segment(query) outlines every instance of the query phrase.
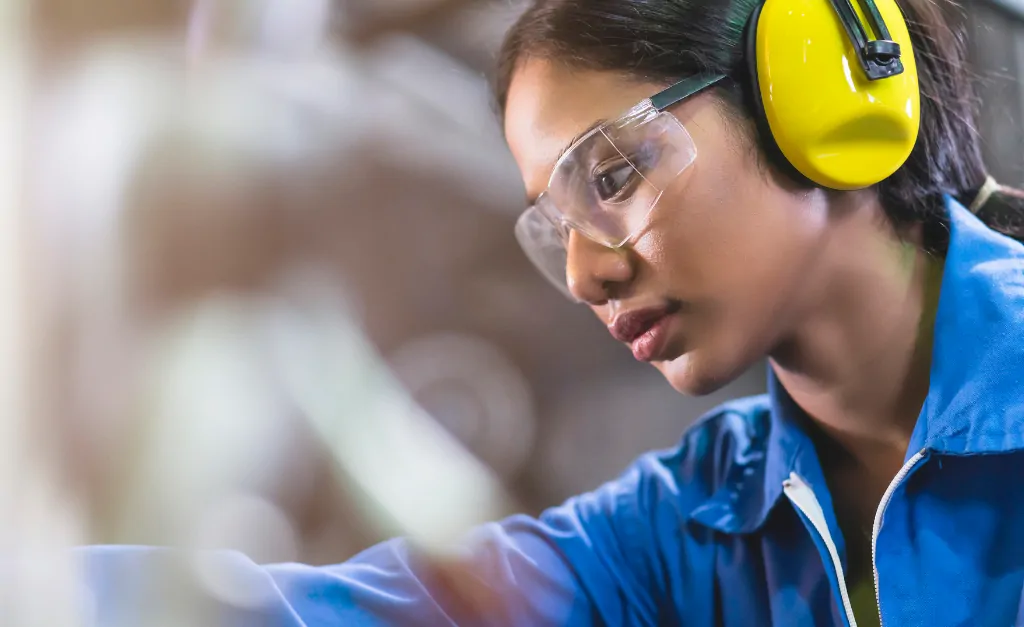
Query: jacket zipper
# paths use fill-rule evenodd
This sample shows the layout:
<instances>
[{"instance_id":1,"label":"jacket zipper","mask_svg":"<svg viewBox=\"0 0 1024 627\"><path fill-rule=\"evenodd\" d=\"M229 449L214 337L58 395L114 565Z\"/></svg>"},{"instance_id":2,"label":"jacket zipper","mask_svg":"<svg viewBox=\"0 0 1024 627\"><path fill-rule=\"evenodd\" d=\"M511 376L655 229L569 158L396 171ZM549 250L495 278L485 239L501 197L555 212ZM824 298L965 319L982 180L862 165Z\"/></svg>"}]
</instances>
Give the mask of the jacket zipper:
<instances>
[{"instance_id":1,"label":"jacket zipper","mask_svg":"<svg viewBox=\"0 0 1024 627\"><path fill-rule=\"evenodd\" d=\"M879 615L879 626L882 622L879 588L879 575L876 563L876 556L877 540L886 507L896 489L911 471L926 455L926 450L921 450L908 460L894 478L883 495L875 515L872 532L872 563L875 591L876 604Z\"/></svg>"},{"instance_id":2,"label":"jacket zipper","mask_svg":"<svg viewBox=\"0 0 1024 627\"><path fill-rule=\"evenodd\" d=\"M797 473L791 473L790 478L783 482L784 492L791 502L809 520L823 540L829 552L836 575L840 594L844 610L850 627L857 627L841 562L838 551L829 531L823 510L809 485ZM877 596L877 570L876 572L876 598Z\"/></svg>"}]
</instances>

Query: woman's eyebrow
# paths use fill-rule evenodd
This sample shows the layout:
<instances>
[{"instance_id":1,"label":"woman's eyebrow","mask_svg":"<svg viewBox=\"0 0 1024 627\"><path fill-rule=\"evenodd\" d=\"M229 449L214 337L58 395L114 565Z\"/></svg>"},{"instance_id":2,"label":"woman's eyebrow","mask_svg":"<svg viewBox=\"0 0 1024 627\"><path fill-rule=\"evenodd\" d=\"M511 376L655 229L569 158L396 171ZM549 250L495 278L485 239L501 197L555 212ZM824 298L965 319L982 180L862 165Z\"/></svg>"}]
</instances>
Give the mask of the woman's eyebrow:
<instances>
[{"instance_id":1,"label":"woman's eyebrow","mask_svg":"<svg viewBox=\"0 0 1024 627\"><path fill-rule=\"evenodd\" d=\"M590 126L579 133L570 140L559 152L554 160L556 166L566 154L582 140L590 134L596 129L607 123L607 119L602 118L595 121ZM527 206L531 206L535 205L540 194L533 196L528 196L527 201Z\"/></svg>"},{"instance_id":2,"label":"woman's eyebrow","mask_svg":"<svg viewBox=\"0 0 1024 627\"><path fill-rule=\"evenodd\" d=\"M557 165L565 155L583 139L593 132L593 131L606 123L607 119L598 119L587 128L579 133L568 142L559 152L553 162ZM539 197L539 195L528 197L527 202L527 206L533 206Z\"/></svg>"},{"instance_id":3,"label":"woman's eyebrow","mask_svg":"<svg viewBox=\"0 0 1024 627\"><path fill-rule=\"evenodd\" d=\"M584 138L590 134L596 129L605 124L608 120L604 119L598 119L587 128L579 133L570 141L566 144L558 154L555 160L556 163L570 150L575 146Z\"/></svg>"}]
</instances>

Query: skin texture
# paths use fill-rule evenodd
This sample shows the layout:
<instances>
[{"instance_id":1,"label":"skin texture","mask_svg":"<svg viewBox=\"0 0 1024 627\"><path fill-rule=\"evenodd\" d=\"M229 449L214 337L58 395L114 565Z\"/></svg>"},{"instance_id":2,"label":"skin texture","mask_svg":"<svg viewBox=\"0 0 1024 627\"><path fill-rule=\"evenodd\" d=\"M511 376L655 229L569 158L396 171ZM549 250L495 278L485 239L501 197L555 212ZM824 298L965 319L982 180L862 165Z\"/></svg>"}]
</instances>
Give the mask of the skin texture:
<instances>
[{"instance_id":1,"label":"skin texture","mask_svg":"<svg viewBox=\"0 0 1024 627\"><path fill-rule=\"evenodd\" d=\"M679 392L700 395L719 389L765 356L792 397L815 421L819 452L831 484L842 495L837 504L844 526L852 531L869 525L881 495L902 464L910 435L927 392L931 334L943 263L921 251L919 228L897 232L886 218L875 191L838 192L800 187L760 158L750 127L709 92L683 102L670 110L688 129L698 150L695 163L665 191L642 232L622 250L607 249L573 232L569 240L567 279L572 291L607 325L619 314L673 302L685 303L669 322L669 342L652 363ZM544 191L559 153L576 134L600 119L612 119L664 87L602 72L582 71L542 59L526 59L514 74L505 113L505 133L531 199Z\"/></svg>"}]
</instances>

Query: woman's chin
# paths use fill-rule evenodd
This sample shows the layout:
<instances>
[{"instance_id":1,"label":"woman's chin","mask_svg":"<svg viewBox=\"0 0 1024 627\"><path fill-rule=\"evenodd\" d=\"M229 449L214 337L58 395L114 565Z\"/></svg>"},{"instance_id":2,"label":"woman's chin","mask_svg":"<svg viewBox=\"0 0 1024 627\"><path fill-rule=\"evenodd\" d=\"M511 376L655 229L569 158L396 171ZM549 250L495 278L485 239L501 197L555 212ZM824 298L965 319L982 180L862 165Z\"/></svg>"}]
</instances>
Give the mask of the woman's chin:
<instances>
[{"instance_id":1,"label":"woman's chin","mask_svg":"<svg viewBox=\"0 0 1024 627\"><path fill-rule=\"evenodd\" d=\"M738 374L728 374L729 369L713 367L697 349L683 354L675 359L658 363L657 367L672 387L680 393L689 396L704 396L716 392L736 378Z\"/></svg>"}]
</instances>

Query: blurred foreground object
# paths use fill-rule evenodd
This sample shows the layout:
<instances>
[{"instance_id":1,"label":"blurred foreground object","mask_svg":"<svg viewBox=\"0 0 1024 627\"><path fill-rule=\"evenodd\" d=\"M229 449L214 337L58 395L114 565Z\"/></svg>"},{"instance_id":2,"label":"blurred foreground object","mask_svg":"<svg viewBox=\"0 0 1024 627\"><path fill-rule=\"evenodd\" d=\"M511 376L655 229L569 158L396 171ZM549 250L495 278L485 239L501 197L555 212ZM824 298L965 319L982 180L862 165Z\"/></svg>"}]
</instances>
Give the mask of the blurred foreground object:
<instances>
[{"instance_id":1,"label":"blurred foreground object","mask_svg":"<svg viewBox=\"0 0 1024 627\"><path fill-rule=\"evenodd\" d=\"M26 21L28 4L17 0L0 1L0 304L0 422L0 613L0 624L78 626L80 602L68 547L84 539L75 501L64 492L52 430L36 422L35 385L40 383L31 379L32 349L41 331L34 319L33 287L27 269L33 258L26 223L28 215L24 201L25 129L28 116L30 59Z\"/></svg>"},{"instance_id":2,"label":"blurred foreground object","mask_svg":"<svg viewBox=\"0 0 1024 627\"><path fill-rule=\"evenodd\" d=\"M47 431L43 443L20 437L28 463L5 469L4 479L32 486L36 478L53 477L67 503L80 494L82 512L42 502L43 521L69 521L71 532L44 537L48 550L106 538L194 548L238 548L260 561L295 559L302 553L294 522L276 497L308 488L312 449L291 435L304 430L325 449L367 523L386 535L407 534L429 550L442 551L469 526L499 517L510 508L496 477L410 400L359 329L360 303L322 234L371 209L350 192L367 183L360 149L382 142L380 111L365 107L369 83L358 68L316 41L287 60L202 46L187 51L175 42L134 42L98 46L43 84L31 129L34 158L28 176L33 222L32 281L40 292L37 324L48 330L40 347L38 412L29 412L12 398L10 406ZM194 583L225 601L239 593L198 564ZM78 605L55 603L51 585L43 593L18 595L59 609ZM359 240L357 231L336 233L334 243ZM26 536L16 527L3 538L21 545ZM195 618L183 604L181 625ZM8 327L18 333L27 321L14 320ZM399 104L381 97L380 108ZM21 568L9 576L27 581Z\"/></svg>"},{"instance_id":3,"label":"blurred foreground object","mask_svg":"<svg viewBox=\"0 0 1024 627\"><path fill-rule=\"evenodd\" d=\"M63 286L75 286L78 300L69 308L78 323L99 325L81 332L87 364L111 358L115 348L129 340L128 354L142 348L142 361L120 369L126 377L148 372L146 351L162 352L161 336L170 319L207 329L204 341L184 342L216 353L217 341L241 332L232 315L210 314L224 326L203 324L209 306L224 293L272 293L276 281L291 269L319 262L304 246L303 232L316 224L317 212L351 212L359 208L323 204L325 197L305 196L318 158L344 156L350 140L338 119L316 119L316 113L286 99L296 95L255 64L244 62L215 71L208 66L179 85L160 74L159 63L120 75L152 83L137 90L141 102L116 117L117 125L104 129L99 119L85 119L77 129L54 127L55 145L44 154L59 155L68 178L48 172L46 180L81 181L82 185L45 186L54 202L46 203L50 229L65 240L52 247L58 266L77 275ZM346 369L332 368L308 348L330 344L332 329L350 339L357 335L346 327L349 318L338 309L332 318L290 320L318 340L305 340L305 352L285 353L292 362L278 364L275 380L287 375L292 394L301 388L308 398L292 398L324 433L329 417L309 414L312 402L322 403L322 395L381 368L365 347L353 354L350 344L333 347ZM196 381L182 386L164 400L147 395L155 425L175 425L196 411L194 407L173 417L156 417L172 402L224 403L225 411L214 412L236 422L237 432L258 431L258 409L280 405L269 398L262 404L242 400L248 395L267 394L268 383L250 379L247 385ZM343 412L370 413L368 400L380 395L395 403L405 395L391 384L366 387L372 379L360 381L365 397L344 398L342 407L333 407L329 421L341 421ZM72 97L62 100L76 116L111 108ZM235 462L250 459L265 464L266 457L236 441ZM317 108L333 116L352 109L354 103L329 101ZM170 371L198 377L211 356ZM320 79L337 78L329 67L306 67ZM385 427L385 418L360 420L363 430ZM179 457L156 473L161 476L175 477ZM231 441L209 435L185 440L196 444ZM451 449L437 461L438 469L460 456ZM417 455L403 450L393 462L414 460ZM323 284L336 291L340 278L336 273ZM303 69L289 66L285 74L292 80ZM222 364L209 372L218 376L231 369ZM153 444L177 441L172 437L155 437ZM91 133L103 133L104 142L91 141ZM95 149L103 145L114 150L105 155ZM104 328L115 336L100 342ZM391 412L412 412L411 404ZM258 358L252 361L266 366L271 360ZM134 119L142 122L133 130L128 122ZM209 472L200 483L213 484ZM178 454L194 454L186 445ZM126 332L139 334L134 337L116 337Z\"/></svg>"}]
</instances>

